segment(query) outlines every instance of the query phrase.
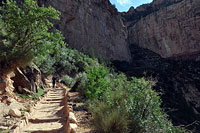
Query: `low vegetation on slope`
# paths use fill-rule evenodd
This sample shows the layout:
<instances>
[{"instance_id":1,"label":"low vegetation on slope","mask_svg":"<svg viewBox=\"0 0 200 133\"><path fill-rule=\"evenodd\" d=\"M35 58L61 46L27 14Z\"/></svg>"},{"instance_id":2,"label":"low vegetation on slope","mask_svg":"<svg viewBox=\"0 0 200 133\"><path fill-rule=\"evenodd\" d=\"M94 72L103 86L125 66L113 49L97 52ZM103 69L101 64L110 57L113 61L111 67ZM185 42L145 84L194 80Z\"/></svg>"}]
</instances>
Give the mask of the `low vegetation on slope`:
<instances>
[{"instance_id":1,"label":"low vegetation on slope","mask_svg":"<svg viewBox=\"0 0 200 133\"><path fill-rule=\"evenodd\" d=\"M32 61L40 67L42 71L48 74L58 73L66 76L63 76L62 81L74 90L79 91L85 99L92 117L92 124L96 131L103 133L122 133L131 132L138 133L142 132L163 133L183 133L187 131L179 127L173 127L172 123L168 120L167 116L160 107L161 103L161 100L158 93L151 89L154 82L144 78L138 79L133 77L129 80L124 74L115 72L104 63L99 63L98 59L90 57L82 53L67 47L67 45L63 42L63 38L59 31L49 32L49 28L53 28L53 24L48 19L58 19L60 13L51 7L47 8L38 6L36 0L25 0L20 7L13 1L7 0L7 4L1 9L2 15L0 21L1 30L0 31L0 56L1 68L5 68L9 66L13 66L13 68L20 67Z\"/></svg>"},{"instance_id":2,"label":"low vegetation on slope","mask_svg":"<svg viewBox=\"0 0 200 133\"><path fill-rule=\"evenodd\" d=\"M107 63L99 63L97 58L91 58L88 56L75 50L71 49L67 47L62 47L61 52L56 52L52 55L47 56L48 60L46 60L39 65L42 70L48 73L60 73L64 74L63 78L60 80L75 91L79 91L85 100L88 105L89 111L93 117L92 124L95 130L102 133L144 132L162 132L177 133L181 133L188 132L180 127L173 127L172 123L168 119L168 117L160 107L162 102L158 93L152 90L152 86L156 83L154 81L148 80L144 78L138 79L134 77L129 79L122 73L118 73L113 70L105 65Z\"/></svg>"}]
</instances>

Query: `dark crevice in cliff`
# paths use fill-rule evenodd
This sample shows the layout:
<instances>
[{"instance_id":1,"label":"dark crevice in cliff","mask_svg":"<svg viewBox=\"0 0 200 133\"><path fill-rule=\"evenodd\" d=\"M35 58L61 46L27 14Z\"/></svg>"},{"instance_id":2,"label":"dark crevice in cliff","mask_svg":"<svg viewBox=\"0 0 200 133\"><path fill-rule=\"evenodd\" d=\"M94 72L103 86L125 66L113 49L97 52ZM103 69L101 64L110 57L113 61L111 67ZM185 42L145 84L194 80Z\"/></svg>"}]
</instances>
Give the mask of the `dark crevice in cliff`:
<instances>
[{"instance_id":1,"label":"dark crevice in cliff","mask_svg":"<svg viewBox=\"0 0 200 133\"><path fill-rule=\"evenodd\" d=\"M131 49L133 63L128 63L124 62L114 61L114 63L118 70L125 72L129 76L144 77L142 76L151 77L157 79L157 83L154 89L161 93L161 97L163 101L163 107L170 117L175 125L187 125L192 123L195 121L200 121L200 82L199 84L200 78L200 68L197 66L200 66L200 62L192 60L179 60L163 59L157 54L147 49L141 48L136 45L131 45L130 49ZM187 128L195 132L199 132L200 128L197 124L193 124Z\"/></svg>"}]
</instances>

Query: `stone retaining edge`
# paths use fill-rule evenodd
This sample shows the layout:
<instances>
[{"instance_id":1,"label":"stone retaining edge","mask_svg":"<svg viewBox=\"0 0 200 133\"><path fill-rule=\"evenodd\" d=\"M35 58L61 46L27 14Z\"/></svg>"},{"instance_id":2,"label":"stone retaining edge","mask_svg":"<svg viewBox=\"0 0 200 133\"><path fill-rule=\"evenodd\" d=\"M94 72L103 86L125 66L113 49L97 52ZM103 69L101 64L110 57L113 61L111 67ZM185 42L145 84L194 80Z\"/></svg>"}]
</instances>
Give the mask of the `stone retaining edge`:
<instances>
[{"instance_id":1,"label":"stone retaining edge","mask_svg":"<svg viewBox=\"0 0 200 133\"><path fill-rule=\"evenodd\" d=\"M65 100L64 98L65 102L65 111L67 120L66 118L67 123L66 121L65 132L68 133L76 133L76 130L78 127L77 123L74 122L69 119L70 118L69 115L71 111L73 114L73 107L68 104L69 102L68 103L69 95L68 94L69 88L67 88L61 84L59 83L57 83L58 86L64 89L65 89Z\"/></svg>"}]
</instances>

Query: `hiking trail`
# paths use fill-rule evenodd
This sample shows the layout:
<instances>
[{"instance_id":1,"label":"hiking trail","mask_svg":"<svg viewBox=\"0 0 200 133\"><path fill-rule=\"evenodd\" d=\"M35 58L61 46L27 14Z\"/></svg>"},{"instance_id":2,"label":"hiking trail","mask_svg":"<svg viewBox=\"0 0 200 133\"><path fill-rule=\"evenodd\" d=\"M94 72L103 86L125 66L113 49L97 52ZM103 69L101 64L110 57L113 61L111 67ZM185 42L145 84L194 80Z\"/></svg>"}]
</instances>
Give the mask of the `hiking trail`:
<instances>
[{"instance_id":1,"label":"hiking trail","mask_svg":"<svg viewBox=\"0 0 200 133\"><path fill-rule=\"evenodd\" d=\"M54 88L49 91L46 98L44 98L41 102L37 104L34 110L36 110L31 115L28 125L22 128L20 132L23 133L63 133L67 132L67 118L65 110L65 99L64 101L66 91L65 89L58 87L60 88Z\"/></svg>"}]
</instances>

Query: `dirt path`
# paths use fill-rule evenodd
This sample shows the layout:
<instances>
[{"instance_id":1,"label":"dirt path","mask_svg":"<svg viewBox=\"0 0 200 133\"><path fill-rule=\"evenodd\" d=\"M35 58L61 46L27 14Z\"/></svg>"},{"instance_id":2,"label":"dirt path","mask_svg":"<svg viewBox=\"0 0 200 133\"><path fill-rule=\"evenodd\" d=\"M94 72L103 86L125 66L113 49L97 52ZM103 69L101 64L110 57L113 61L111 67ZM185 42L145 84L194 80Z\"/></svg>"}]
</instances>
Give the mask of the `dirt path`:
<instances>
[{"instance_id":1,"label":"dirt path","mask_svg":"<svg viewBox=\"0 0 200 133\"><path fill-rule=\"evenodd\" d=\"M66 114L64 109L65 101L64 102L65 89L60 88L56 88L50 90L46 98L39 103L35 108L35 110L30 119L29 120L29 124L21 130L21 133L65 133L66 131L67 124L65 123L67 122L66 117L67 119Z\"/></svg>"}]
</instances>

